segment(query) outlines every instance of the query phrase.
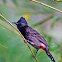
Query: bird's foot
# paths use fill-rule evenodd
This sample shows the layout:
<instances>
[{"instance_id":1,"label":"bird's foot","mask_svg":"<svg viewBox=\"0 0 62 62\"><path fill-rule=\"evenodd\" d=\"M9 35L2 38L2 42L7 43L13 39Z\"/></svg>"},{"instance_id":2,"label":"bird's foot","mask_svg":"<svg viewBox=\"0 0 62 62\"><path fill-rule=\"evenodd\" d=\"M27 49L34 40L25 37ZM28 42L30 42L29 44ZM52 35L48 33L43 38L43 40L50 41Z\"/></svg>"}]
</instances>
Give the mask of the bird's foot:
<instances>
[{"instance_id":1,"label":"bird's foot","mask_svg":"<svg viewBox=\"0 0 62 62\"><path fill-rule=\"evenodd\" d=\"M36 58L36 54L35 56L32 57Z\"/></svg>"},{"instance_id":2,"label":"bird's foot","mask_svg":"<svg viewBox=\"0 0 62 62\"><path fill-rule=\"evenodd\" d=\"M24 40L24 43L26 43L28 42Z\"/></svg>"}]
</instances>

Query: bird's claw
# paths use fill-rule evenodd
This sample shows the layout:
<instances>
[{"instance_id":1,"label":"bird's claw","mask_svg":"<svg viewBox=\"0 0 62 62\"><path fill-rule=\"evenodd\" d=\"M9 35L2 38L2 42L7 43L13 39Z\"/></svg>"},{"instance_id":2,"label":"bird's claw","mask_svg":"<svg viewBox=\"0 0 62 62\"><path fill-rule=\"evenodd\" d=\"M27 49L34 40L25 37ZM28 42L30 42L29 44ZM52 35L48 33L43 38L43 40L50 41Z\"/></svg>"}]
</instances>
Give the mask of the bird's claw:
<instances>
[{"instance_id":1,"label":"bird's claw","mask_svg":"<svg viewBox=\"0 0 62 62\"><path fill-rule=\"evenodd\" d=\"M36 58L36 56L32 56L35 58Z\"/></svg>"},{"instance_id":2,"label":"bird's claw","mask_svg":"<svg viewBox=\"0 0 62 62\"><path fill-rule=\"evenodd\" d=\"M24 40L24 43L26 43L28 42Z\"/></svg>"}]
</instances>

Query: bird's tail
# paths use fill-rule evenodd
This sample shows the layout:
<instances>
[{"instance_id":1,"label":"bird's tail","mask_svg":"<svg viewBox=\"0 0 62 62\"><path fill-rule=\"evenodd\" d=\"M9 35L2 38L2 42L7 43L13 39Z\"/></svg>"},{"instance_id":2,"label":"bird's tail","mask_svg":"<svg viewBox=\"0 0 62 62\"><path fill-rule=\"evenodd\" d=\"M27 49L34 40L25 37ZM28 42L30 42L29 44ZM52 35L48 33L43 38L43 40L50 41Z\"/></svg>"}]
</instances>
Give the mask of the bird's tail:
<instances>
[{"instance_id":1,"label":"bird's tail","mask_svg":"<svg viewBox=\"0 0 62 62\"><path fill-rule=\"evenodd\" d=\"M49 51L48 48L45 48L45 51L48 56L52 61L52 62L56 62L55 61L53 57Z\"/></svg>"}]
</instances>

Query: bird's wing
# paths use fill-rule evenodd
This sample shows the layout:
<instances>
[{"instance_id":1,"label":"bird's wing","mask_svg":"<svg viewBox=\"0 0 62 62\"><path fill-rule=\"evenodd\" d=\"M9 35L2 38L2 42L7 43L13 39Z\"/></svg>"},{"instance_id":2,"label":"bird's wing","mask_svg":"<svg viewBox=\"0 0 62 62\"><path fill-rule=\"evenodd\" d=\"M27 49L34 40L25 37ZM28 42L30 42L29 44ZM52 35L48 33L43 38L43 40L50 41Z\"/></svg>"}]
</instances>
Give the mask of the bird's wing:
<instances>
[{"instance_id":1,"label":"bird's wing","mask_svg":"<svg viewBox=\"0 0 62 62\"><path fill-rule=\"evenodd\" d=\"M41 42L47 46L48 46L46 41L37 31L30 27L29 26L26 30L27 34L26 33L27 37L28 38L33 37L37 39Z\"/></svg>"}]
</instances>

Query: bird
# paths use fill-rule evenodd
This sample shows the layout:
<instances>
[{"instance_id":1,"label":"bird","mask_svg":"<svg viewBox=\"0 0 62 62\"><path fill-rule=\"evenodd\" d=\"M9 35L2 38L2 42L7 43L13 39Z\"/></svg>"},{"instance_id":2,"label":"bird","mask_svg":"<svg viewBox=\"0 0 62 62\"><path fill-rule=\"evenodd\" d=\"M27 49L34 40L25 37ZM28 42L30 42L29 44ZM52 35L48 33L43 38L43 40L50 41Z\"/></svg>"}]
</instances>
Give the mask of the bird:
<instances>
[{"instance_id":1,"label":"bird","mask_svg":"<svg viewBox=\"0 0 62 62\"><path fill-rule=\"evenodd\" d=\"M16 24L18 29L22 34L26 40L26 42L27 42L31 45L37 50L35 55L34 58L36 58L36 55L39 49L41 49L45 51L48 56L52 61L53 62L55 62L55 60L50 52L48 48L48 45L46 41L42 35L40 34L35 30L29 26L28 25L28 24L24 17L22 17L16 22L11 22L15 24Z\"/></svg>"}]
</instances>

